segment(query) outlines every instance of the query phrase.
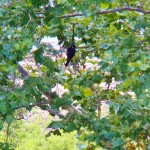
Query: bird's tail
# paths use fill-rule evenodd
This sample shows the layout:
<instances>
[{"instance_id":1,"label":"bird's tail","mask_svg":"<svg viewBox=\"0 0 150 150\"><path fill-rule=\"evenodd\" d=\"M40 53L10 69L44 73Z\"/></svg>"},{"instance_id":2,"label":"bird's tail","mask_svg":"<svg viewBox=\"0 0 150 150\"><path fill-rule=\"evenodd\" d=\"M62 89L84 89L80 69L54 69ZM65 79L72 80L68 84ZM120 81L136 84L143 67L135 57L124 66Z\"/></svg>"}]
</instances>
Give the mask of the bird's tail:
<instances>
[{"instance_id":1,"label":"bird's tail","mask_svg":"<svg viewBox=\"0 0 150 150\"><path fill-rule=\"evenodd\" d=\"M67 59L67 61L65 65L67 67L70 61L70 59Z\"/></svg>"}]
</instances>

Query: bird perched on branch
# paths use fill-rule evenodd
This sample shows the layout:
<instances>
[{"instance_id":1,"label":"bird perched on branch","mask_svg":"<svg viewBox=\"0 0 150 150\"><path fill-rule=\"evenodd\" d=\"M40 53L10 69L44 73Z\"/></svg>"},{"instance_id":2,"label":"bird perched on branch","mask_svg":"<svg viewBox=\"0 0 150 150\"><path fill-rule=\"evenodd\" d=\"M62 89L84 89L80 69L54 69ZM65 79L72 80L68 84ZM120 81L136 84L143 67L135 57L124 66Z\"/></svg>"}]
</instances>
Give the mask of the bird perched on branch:
<instances>
[{"instance_id":1,"label":"bird perched on branch","mask_svg":"<svg viewBox=\"0 0 150 150\"><path fill-rule=\"evenodd\" d=\"M76 23L73 23L73 27L72 38L72 42L71 46L67 49L67 61L65 65L66 66L68 66L69 63L72 59L75 54L76 50L76 47L74 39L74 27Z\"/></svg>"},{"instance_id":2,"label":"bird perched on branch","mask_svg":"<svg viewBox=\"0 0 150 150\"><path fill-rule=\"evenodd\" d=\"M66 66L68 66L69 63L75 54L76 50L76 48L75 44L72 44L67 50L67 61L65 65Z\"/></svg>"}]
</instances>

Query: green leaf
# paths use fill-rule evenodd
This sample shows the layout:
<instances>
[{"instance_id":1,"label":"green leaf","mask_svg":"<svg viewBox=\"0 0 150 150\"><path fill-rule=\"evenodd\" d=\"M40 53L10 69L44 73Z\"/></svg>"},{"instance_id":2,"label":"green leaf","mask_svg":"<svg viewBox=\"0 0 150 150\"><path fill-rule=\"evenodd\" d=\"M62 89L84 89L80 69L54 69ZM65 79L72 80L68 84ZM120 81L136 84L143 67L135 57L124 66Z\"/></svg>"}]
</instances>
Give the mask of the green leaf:
<instances>
[{"instance_id":1,"label":"green leaf","mask_svg":"<svg viewBox=\"0 0 150 150\"><path fill-rule=\"evenodd\" d=\"M146 70L150 67L149 64L141 64L139 67L141 68L139 69L145 71Z\"/></svg>"},{"instance_id":2,"label":"green leaf","mask_svg":"<svg viewBox=\"0 0 150 150\"><path fill-rule=\"evenodd\" d=\"M75 90L74 93L75 96L82 96L80 91Z\"/></svg>"},{"instance_id":3,"label":"green leaf","mask_svg":"<svg viewBox=\"0 0 150 150\"><path fill-rule=\"evenodd\" d=\"M96 138L94 134L91 134L88 138L91 142L95 140L95 138Z\"/></svg>"},{"instance_id":4,"label":"green leaf","mask_svg":"<svg viewBox=\"0 0 150 150\"><path fill-rule=\"evenodd\" d=\"M134 82L133 80L129 78L130 79L126 79L123 83L122 81L121 87L122 85L122 88L127 88L132 86Z\"/></svg>"},{"instance_id":5,"label":"green leaf","mask_svg":"<svg viewBox=\"0 0 150 150\"><path fill-rule=\"evenodd\" d=\"M84 141L86 137L86 134L85 133L81 133L83 134L78 138L82 141Z\"/></svg>"},{"instance_id":6,"label":"green leaf","mask_svg":"<svg viewBox=\"0 0 150 150\"><path fill-rule=\"evenodd\" d=\"M1 120L0 121L0 131L3 127L4 122Z\"/></svg>"},{"instance_id":7,"label":"green leaf","mask_svg":"<svg viewBox=\"0 0 150 150\"><path fill-rule=\"evenodd\" d=\"M57 0L57 4L65 3L67 1L65 0Z\"/></svg>"},{"instance_id":8,"label":"green leaf","mask_svg":"<svg viewBox=\"0 0 150 150\"><path fill-rule=\"evenodd\" d=\"M87 97L94 95L93 94L92 90L89 88L85 88L83 91L84 96Z\"/></svg>"},{"instance_id":9,"label":"green leaf","mask_svg":"<svg viewBox=\"0 0 150 150\"><path fill-rule=\"evenodd\" d=\"M44 60L43 51L44 53L43 47L40 47L39 49L34 52L35 61L38 63L41 63L42 64Z\"/></svg>"},{"instance_id":10,"label":"green leaf","mask_svg":"<svg viewBox=\"0 0 150 150\"><path fill-rule=\"evenodd\" d=\"M0 100L2 100L6 98L6 95L0 95Z\"/></svg>"},{"instance_id":11,"label":"green leaf","mask_svg":"<svg viewBox=\"0 0 150 150\"><path fill-rule=\"evenodd\" d=\"M148 26L150 25L146 22L144 21L142 22L138 22L140 23L135 24L134 28L136 29L134 30L143 29L144 29Z\"/></svg>"},{"instance_id":12,"label":"green leaf","mask_svg":"<svg viewBox=\"0 0 150 150\"><path fill-rule=\"evenodd\" d=\"M54 63L49 57L45 57L42 64L44 64L47 68L48 66L48 68L50 71L51 72L55 71L54 70Z\"/></svg>"},{"instance_id":13,"label":"green leaf","mask_svg":"<svg viewBox=\"0 0 150 150\"><path fill-rule=\"evenodd\" d=\"M59 121L54 121L50 124L49 125L48 127L51 128L58 129L63 128L63 124Z\"/></svg>"},{"instance_id":14,"label":"green leaf","mask_svg":"<svg viewBox=\"0 0 150 150\"><path fill-rule=\"evenodd\" d=\"M92 81L95 83L100 83L102 79L102 76L99 74L94 74L93 78L92 76Z\"/></svg>"},{"instance_id":15,"label":"green leaf","mask_svg":"<svg viewBox=\"0 0 150 150\"><path fill-rule=\"evenodd\" d=\"M5 11L5 9L1 8L0 9L0 18L4 16L3 15Z\"/></svg>"},{"instance_id":16,"label":"green leaf","mask_svg":"<svg viewBox=\"0 0 150 150\"><path fill-rule=\"evenodd\" d=\"M11 115L7 115L6 119L5 119L8 124L11 124L14 120L13 116Z\"/></svg>"},{"instance_id":17,"label":"green leaf","mask_svg":"<svg viewBox=\"0 0 150 150\"><path fill-rule=\"evenodd\" d=\"M109 7L109 3L100 3L100 8L103 9L107 9Z\"/></svg>"},{"instance_id":18,"label":"green leaf","mask_svg":"<svg viewBox=\"0 0 150 150\"><path fill-rule=\"evenodd\" d=\"M111 141L112 147L112 148L116 148L121 146L125 144L125 141L123 139L119 138L118 138L112 142Z\"/></svg>"},{"instance_id":19,"label":"green leaf","mask_svg":"<svg viewBox=\"0 0 150 150\"><path fill-rule=\"evenodd\" d=\"M114 12L109 10L114 10L115 8L124 6L126 1L100 0L58 0L54 1L46 0L22 0L15 2L15 0L1 0L0 3L0 93L0 119L4 122L12 123L14 118L18 118L15 108L24 106L31 110L32 108L31 103L35 105L47 101L50 106L44 105L39 107L44 110L50 107L50 112L57 115L61 109L66 109L72 105L75 109L73 113L69 113L65 116L58 114L59 118L52 123L51 127L60 128L65 131L77 130L77 133L85 134L81 139L90 146L93 140L91 149L96 149L96 146L104 148L103 141L105 139L112 142L111 149L122 149L123 141L127 141L131 138L131 142L137 141L137 137L139 137L139 133L144 133L148 123L150 106L149 99L149 90L150 84L149 75L150 59L149 55L150 43L149 16L142 12L132 11L131 10ZM64 66L66 59L64 48L71 44L71 42L75 42L77 48L75 56L73 60L74 64L67 67ZM69 91L59 97L54 95L50 100L45 97L46 92L51 90L56 84L63 84ZM40 42L44 36L55 37L58 41L62 49L56 50L51 45L54 41L48 41L45 44ZM20 60L31 75L25 78L19 73L16 65ZM99 89L96 85L104 82L116 85L115 81L122 82L113 89L105 90ZM99 105L98 100L104 100L106 99L110 100L109 104L102 102L101 115L99 119ZM11 144L15 150L15 145L22 145L19 143L15 143L10 135L8 142L8 148ZM139 1L137 0L128 0L129 6L138 7ZM148 11L149 1L143 1L142 6ZM10 126L13 133L18 132L17 126ZM34 140L30 139L30 143L33 147L32 149L42 149L34 146ZM133 96L129 94L130 91L136 93L136 99L132 100ZM64 92L64 89L58 86L57 93ZM75 24L74 33L75 41L72 41L73 29L73 24ZM34 44L37 48L37 50L29 52ZM40 64L40 70L36 67L36 63ZM142 141L146 141L147 136L143 136ZM41 143L35 142L37 146L41 146ZM107 117L102 116L107 111ZM94 85L96 92L91 89ZM93 67L100 64L100 68ZM148 146L143 142L144 147ZM17 133L11 135L21 135ZM41 148L48 149L46 146ZM20 138L14 141L20 141ZM101 61L95 61L96 59ZM60 149L66 149L62 147Z\"/></svg>"},{"instance_id":20,"label":"green leaf","mask_svg":"<svg viewBox=\"0 0 150 150\"><path fill-rule=\"evenodd\" d=\"M147 106L147 107L150 111L150 101Z\"/></svg>"},{"instance_id":21,"label":"green leaf","mask_svg":"<svg viewBox=\"0 0 150 150\"><path fill-rule=\"evenodd\" d=\"M1 114L5 114L7 112L6 105L6 101L0 101L0 110Z\"/></svg>"}]
</instances>

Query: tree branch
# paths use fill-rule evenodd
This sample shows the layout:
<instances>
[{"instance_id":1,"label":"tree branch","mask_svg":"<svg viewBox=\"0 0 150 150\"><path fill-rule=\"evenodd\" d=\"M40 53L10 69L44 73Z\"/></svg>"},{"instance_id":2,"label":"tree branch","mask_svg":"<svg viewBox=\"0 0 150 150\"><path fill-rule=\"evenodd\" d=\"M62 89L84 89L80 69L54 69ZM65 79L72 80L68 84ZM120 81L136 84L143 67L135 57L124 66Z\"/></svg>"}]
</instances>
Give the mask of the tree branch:
<instances>
[{"instance_id":1,"label":"tree branch","mask_svg":"<svg viewBox=\"0 0 150 150\"><path fill-rule=\"evenodd\" d=\"M28 71L25 69L18 63L18 69L19 71L23 76L28 77L30 75Z\"/></svg>"},{"instance_id":2,"label":"tree branch","mask_svg":"<svg viewBox=\"0 0 150 150\"><path fill-rule=\"evenodd\" d=\"M125 11L134 11L139 12L145 14L150 14L150 11L147 11L140 8L134 8L128 7L124 7L122 8L118 8L110 10L106 10L97 12L96 14L104 14L116 12Z\"/></svg>"},{"instance_id":3,"label":"tree branch","mask_svg":"<svg viewBox=\"0 0 150 150\"><path fill-rule=\"evenodd\" d=\"M72 17L83 16L83 14L81 13L77 13L73 14L67 14L62 16L58 16L58 18L65 18Z\"/></svg>"},{"instance_id":4,"label":"tree branch","mask_svg":"<svg viewBox=\"0 0 150 150\"><path fill-rule=\"evenodd\" d=\"M139 8L125 7L121 8L118 8L109 10L105 10L96 12L96 15L101 14L105 14L118 12L125 11L134 11L139 12L145 14L150 14L150 11ZM58 16L58 18L63 18L74 17L83 16L83 14L81 13L76 13L72 14L67 14L62 16Z\"/></svg>"},{"instance_id":5,"label":"tree branch","mask_svg":"<svg viewBox=\"0 0 150 150\"><path fill-rule=\"evenodd\" d=\"M39 102L37 103L28 105L30 106L26 106L24 105L15 107L14 110L20 109L21 108L25 108L39 106L37 107L44 106L42 105L48 106L49 103L50 102ZM46 107L48 108L46 110L52 115L56 115L60 116L59 112L57 112L57 111L50 108L50 107Z\"/></svg>"}]
</instances>

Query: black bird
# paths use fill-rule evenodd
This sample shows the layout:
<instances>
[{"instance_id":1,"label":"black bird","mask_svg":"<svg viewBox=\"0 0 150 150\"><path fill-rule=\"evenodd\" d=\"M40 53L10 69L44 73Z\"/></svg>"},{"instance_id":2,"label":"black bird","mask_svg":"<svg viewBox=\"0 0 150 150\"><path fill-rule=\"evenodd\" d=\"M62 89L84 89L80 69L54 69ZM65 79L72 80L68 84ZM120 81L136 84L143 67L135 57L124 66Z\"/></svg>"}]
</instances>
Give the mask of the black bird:
<instances>
[{"instance_id":1,"label":"black bird","mask_svg":"<svg viewBox=\"0 0 150 150\"><path fill-rule=\"evenodd\" d=\"M75 54L76 50L76 46L77 45L73 44L67 49L67 61L65 65L66 66L68 66L69 63Z\"/></svg>"}]
</instances>

